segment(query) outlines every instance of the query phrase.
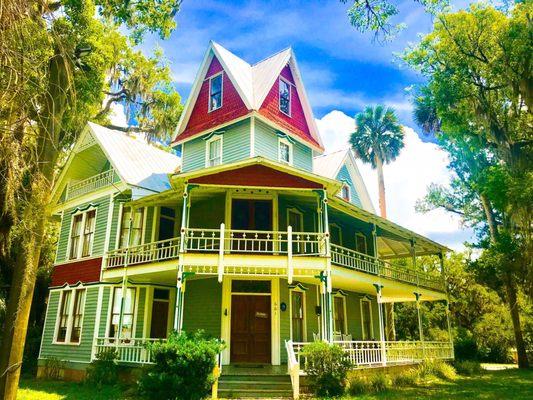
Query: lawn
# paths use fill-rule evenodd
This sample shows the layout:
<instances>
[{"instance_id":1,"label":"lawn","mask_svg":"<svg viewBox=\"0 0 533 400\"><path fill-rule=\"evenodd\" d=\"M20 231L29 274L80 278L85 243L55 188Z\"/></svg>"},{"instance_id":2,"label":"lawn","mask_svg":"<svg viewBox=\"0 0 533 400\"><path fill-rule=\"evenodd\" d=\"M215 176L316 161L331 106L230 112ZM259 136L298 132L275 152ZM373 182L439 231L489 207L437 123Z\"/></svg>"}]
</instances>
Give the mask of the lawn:
<instances>
[{"instance_id":1,"label":"lawn","mask_svg":"<svg viewBox=\"0 0 533 400\"><path fill-rule=\"evenodd\" d=\"M375 400L426 399L433 400L466 399L501 400L499 399L528 400L533 399L533 370L504 369L486 371L483 375L474 377L461 377L453 382L433 382L429 385L413 388L405 388L389 390L378 395L371 395L356 397L361 400ZM44 381L32 379L22 379L17 400L85 400L132 399L132 397L125 394L124 388L104 386L100 391L88 385L72 383Z\"/></svg>"}]
</instances>

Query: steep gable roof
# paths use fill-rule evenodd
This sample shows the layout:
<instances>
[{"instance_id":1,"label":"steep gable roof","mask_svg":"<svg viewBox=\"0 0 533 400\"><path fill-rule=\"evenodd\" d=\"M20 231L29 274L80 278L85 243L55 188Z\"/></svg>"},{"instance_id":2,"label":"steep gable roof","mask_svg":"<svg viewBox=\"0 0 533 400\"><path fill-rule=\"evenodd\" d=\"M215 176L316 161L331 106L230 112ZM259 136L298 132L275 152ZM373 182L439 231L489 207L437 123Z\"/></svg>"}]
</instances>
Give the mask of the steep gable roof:
<instances>
[{"instance_id":1,"label":"steep gable roof","mask_svg":"<svg viewBox=\"0 0 533 400\"><path fill-rule=\"evenodd\" d=\"M194 81L190 94L179 122L173 141L175 143L179 142L181 134L185 131L209 66L215 57L220 63L246 106L251 113L260 109L266 97L280 75L284 67L288 65L294 78L296 89L298 93L309 129L310 137L300 138L311 144L317 151L323 151L323 146L307 95L303 84L294 53L291 48L283 50L253 65L249 64L217 43L211 41Z\"/></svg>"},{"instance_id":2,"label":"steep gable roof","mask_svg":"<svg viewBox=\"0 0 533 400\"><path fill-rule=\"evenodd\" d=\"M330 179L337 179L338 176L343 166L346 166L357 191L364 209L375 214L375 210L362 177L357 166L355 158L350 149L345 149L314 157L313 162L313 172L319 175L321 175Z\"/></svg>"}]
</instances>

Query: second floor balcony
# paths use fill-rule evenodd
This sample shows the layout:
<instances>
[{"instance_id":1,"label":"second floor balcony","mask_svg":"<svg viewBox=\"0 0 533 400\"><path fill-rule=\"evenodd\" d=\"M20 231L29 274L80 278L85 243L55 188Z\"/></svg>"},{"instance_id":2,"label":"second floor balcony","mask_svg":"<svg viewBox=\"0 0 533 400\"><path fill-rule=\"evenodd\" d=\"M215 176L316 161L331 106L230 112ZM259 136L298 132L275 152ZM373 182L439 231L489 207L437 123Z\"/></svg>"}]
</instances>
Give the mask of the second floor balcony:
<instances>
[{"instance_id":1,"label":"second floor balcony","mask_svg":"<svg viewBox=\"0 0 533 400\"><path fill-rule=\"evenodd\" d=\"M119 181L118 176L114 168L112 168L82 180L71 181L67 184L64 199L66 201L88 194L107 187Z\"/></svg>"}]
</instances>

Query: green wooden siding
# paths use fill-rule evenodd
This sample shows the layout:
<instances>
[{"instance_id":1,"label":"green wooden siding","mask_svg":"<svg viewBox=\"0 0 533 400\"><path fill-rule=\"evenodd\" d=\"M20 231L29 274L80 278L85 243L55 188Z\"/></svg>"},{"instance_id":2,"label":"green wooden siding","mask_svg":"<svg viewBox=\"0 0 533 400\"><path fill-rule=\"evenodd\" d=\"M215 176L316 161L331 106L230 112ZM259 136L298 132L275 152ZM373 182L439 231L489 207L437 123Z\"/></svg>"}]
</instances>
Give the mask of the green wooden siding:
<instances>
[{"instance_id":1,"label":"green wooden siding","mask_svg":"<svg viewBox=\"0 0 533 400\"><path fill-rule=\"evenodd\" d=\"M206 278L208 279L188 280L186 287L184 305L183 330L193 332L200 329L204 330L206 334L216 338L220 338L221 332L221 314L222 286L216 278Z\"/></svg>"},{"instance_id":2,"label":"green wooden siding","mask_svg":"<svg viewBox=\"0 0 533 400\"><path fill-rule=\"evenodd\" d=\"M290 314L289 310L290 304L290 298L288 284L287 280L283 279L280 279L280 304L285 303L287 307L285 311L280 311L280 359L282 363L287 362L287 353L284 346L285 341L290 339Z\"/></svg>"},{"instance_id":3,"label":"green wooden siding","mask_svg":"<svg viewBox=\"0 0 533 400\"><path fill-rule=\"evenodd\" d=\"M275 129L261 121L256 121L255 128L255 155L264 157L278 162L278 136ZM312 161L313 157L312 150L305 145L299 142L295 142L293 145L293 166L308 171L312 171Z\"/></svg>"},{"instance_id":4,"label":"green wooden siding","mask_svg":"<svg viewBox=\"0 0 533 400\"><path fill-rule=\"evenodd\" d=\"M104 251L105 238L110 200L110 196L105 196L89 202L82 203L73 208L64 211L60 229L60 233L57 246L58 246L57 251L56 264L67 260L68 254L67 255L71 223L73 213L76 213L78 209L82 210L88 207L90 204L97 205L96 210L96 221L93 246L92 252L92 256L102 255Z\"/></svg>"},{"instance_id":5,"label":"green wooden siding","mask_svg":"<svg viewBox=\"0 0 533 400\"><path fill-rule=\"evenodd\" d=\"M247 119L219 130L224 132L222 135L223 142L222 157L222 163L230 163L250 157L250 121ZM182 168L183 172L187 172L205 167L206 151L206 139L209 135L205 135L194 139L183 144L182 161Z\"/></svg>"},{"instance_id":6,"label":"green wooden siding","mask_svg":"<svg viewBox=\"0 0 533 400\"><path fill-rule=\"evenodd\" d=\"M329 208L329 223L338 225L341 229L342 235L342 241L341 245L351 249L355 249L355 239L356 233L361 233L365 236L367 245L367 254L373 255L372 225L368 223L361 221L342 213L332 208Z\"/></svg>"},{"instance_id":7,"label":"green wooden siding","mask_svg":"<svg viewBox=\"0 0 533 400\"><path fill-rule=\"evenodd\" d=\"M60 297L60 290L51 290L47 310L46 322L43 330L42 343L40 358L49 358L53 357L62 360L66 360L78 362L90 362L93 342L94 328L98 295L98 286L86 287L86 295L80 342L79 344L53 344Z\"/></svg>"},{"instance_id":8,"label":"green wooden siding","mask_svg":"<svg viewBox=\"0 0 533 400\"><path fill-rule=\"evenodd\" d=\"M214 195L208 199L194 199L194 189L191 193L191 203L189 219L189 227L194 228L219 229L221 223L225 221L225 194L218 194Z\"/></svg>"},{"instance_id":9,"label":"green wooden siding","mask_svg":"<svg viewBox=\"0 0 533 400\"><path fill-rule=\"evenodd\" d=\"M347 184L350 188L350 195L351 197L350 202L358 207L362 207L361 201L355 185L352 180L346 165L344 164L337 175L336 179Z\"/></svg>"},{"instance_id":10,"label":"green wooden siding","mask_svg":"<svg viewBox=\"0 0 533 400\"><path fill-rule=\"evenodd\" d=\"M317 297L318 286L304 284L304 286L308 288L305 292L305 299L306 303L305 307L306 311L306 317L307 341L313 341L313 333L318 334L319 330L318 316L316 315Z\"/></svg>"},{"instance_id":11,"label":"green wooden siding","mask_svg":"<svg viewBox=\"0 0 533 400\"><path fill-rule=\"evenodd\" d=\"M109 307L110 297L112 294L112 287L103 287L102 305L101 309L100 318L100 322L98 330L98 337L105 337L108 320Z\"/></svg>"},{"instance_id":12,"label":"green wooden siding","mask_svg":"<svg viewBox=\"0 0 533 400\"><path fill-rule=\"evenodd\" d=\"M290 195L279 195L278 200L279 229L284 232L287 228L287 217L289 209L294 209L302 214L303 218L303 231L308 232L316 232L317 228L317 219L316 202L311 201L303 202L302 200Z\"/></svg>"},{"instance_id":13,"label":"green wooden siding","mask_svg":"<svg viewBox=\"0 0 533 400\"><path fill-rule=\"evenodd\" d=\"M148 243L152 242L152 236L154 217L154 207L147 207L145 208L146 218L146 224L144 228L144 243Z\"/></svg>"},{"instance_id":14,"label":"green wooden siding","mask_svg":"<svg viewBox=\"0 0 533 400\"><path fill-rule=\"evenodd\" d=\"M147 291L145 287L140 287L142 288L138 288L139 294L136 315L136 322L135 337L139 338L143 338L143 331L145 322L144 318L145 314L146 300L146 291Z\"/></svg>"}]
</instances>

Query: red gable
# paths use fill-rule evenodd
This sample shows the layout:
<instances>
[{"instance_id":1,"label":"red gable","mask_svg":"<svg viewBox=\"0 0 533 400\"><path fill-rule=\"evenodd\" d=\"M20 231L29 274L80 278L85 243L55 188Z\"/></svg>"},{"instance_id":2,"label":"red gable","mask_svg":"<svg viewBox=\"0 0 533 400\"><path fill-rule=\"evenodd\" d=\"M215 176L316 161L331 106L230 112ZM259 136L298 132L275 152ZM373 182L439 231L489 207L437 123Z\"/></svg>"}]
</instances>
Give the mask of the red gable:
<instances>
[{"instance_id":1,"label":"red gable","mask_svg":"<svg viewBox=\"0 0 533 400\"><path fill-rule=\"evenodd\" d=\"M181 140L192 136L197 133L204 131L247 114L248 110L236 89L226 73L223 74L222 105L219 109L210 112L208 111L209 91L209 77L223 70L222 66L216 57L213 57L201 87L192 111L189 120L185 129L175 140Z\"/></svg>"},{"instance_id":2,"label":"red gable","mask_svg":"<svg viewBox=\"0 0 533 400\"><path fill-rule=\"evenodd\" d=\"M312 136L309 129L297 89L294 83L294 78L288 65L281 70L280 76L292 84L291 95L291 105L290 103L291 117L280 111L279 106L279 79L277 79L263 102L259 111L260 114L308 142L316 146L321 147Z\"/></svg>"}]
</instances>

